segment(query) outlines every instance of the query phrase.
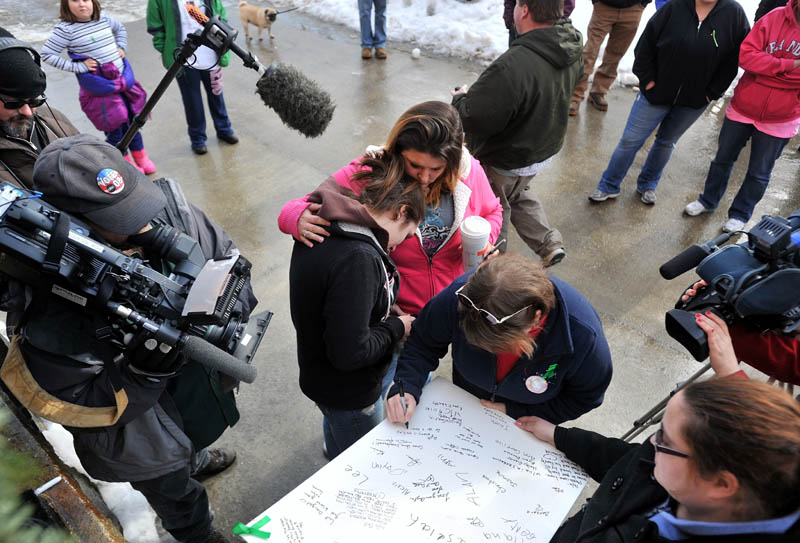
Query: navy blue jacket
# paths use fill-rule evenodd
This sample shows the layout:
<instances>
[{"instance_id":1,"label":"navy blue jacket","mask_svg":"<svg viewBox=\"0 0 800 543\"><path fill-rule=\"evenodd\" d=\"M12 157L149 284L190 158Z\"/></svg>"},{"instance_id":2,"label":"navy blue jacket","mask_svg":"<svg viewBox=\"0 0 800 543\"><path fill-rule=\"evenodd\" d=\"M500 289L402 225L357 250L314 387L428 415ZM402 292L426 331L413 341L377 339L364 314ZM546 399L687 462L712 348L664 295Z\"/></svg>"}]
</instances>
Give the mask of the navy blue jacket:
<instances>
[{"instance_id":1,"label":"navy blue jacket","mask_svg":"<svg viewBox=\"0 0 800 543\"><path fill-rule=\"evenodd\" d=\"M522 356L500 383L496 382L497 356L468 343L459 325L458 301L455 291L465 283L470 275L464 274L428 302L416 320L399 360L395 382L402 380L405 392L412 394L419 401L428 373L438 367L439 362L452 344L454 384L480 398L505 403L507 414L514 418L526 415L536 415L556 424L576 418L601 404L612 375L611 357L599 318L590 303L573 287L552 276L556 299L555 307L548 315L545 327L536 339L537 345L532 357ZM545 374L552 364L557 364L554 377L549 377L547 390L539 394L531 392L524 383L528 377ZM392 386L389 397L397 392L397 386Z\"/></svg>"}]
</instances>

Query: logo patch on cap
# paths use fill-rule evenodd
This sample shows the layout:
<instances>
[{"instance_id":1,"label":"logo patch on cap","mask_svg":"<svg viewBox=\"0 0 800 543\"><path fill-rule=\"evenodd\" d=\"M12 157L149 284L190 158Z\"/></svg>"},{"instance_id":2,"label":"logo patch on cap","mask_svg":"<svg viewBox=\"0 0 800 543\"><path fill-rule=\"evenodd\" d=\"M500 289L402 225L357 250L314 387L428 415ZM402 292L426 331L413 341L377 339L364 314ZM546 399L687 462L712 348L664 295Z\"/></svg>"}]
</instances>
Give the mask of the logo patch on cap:
<instances>
[{"instance_id":1,"label":"logo patch on cap","mask_svg":"<svg viewBox=\"0 0 800 543\"><path fill-rule=\"evenodd\" d=\"M109 168L103 168L97 175L97 185L102 191L108 194L117 194L122 192L125 187L125 183L121 174L116 170Z\"/></svg>"}]
</instances>

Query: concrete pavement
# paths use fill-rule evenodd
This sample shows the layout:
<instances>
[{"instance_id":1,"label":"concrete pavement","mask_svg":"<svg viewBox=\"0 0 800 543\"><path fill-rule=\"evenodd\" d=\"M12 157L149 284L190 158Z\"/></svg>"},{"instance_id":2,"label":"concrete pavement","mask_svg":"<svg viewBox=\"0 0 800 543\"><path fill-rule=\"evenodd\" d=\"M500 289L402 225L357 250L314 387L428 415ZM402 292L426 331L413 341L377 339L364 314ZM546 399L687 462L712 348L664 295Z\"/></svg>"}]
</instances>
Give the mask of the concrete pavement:
<instances>
[{"instance_id":1,"label":"concrete pavement","mask_svg":"<svg viewBox=\"0 0 800 543\"><path fill-rule=\"evenodd\" d=\"M294 333L288 307L288 270L293 241L279 232L275 223L280 207L288 200L311 191L331 173L362 153L367 144L381 144L398 115L413 103L433 99L449 101L449 89L462 82L471 83L484 67L460 59L436 57L413 60L404 44L389 44L389 59L362 61L356 32L335 25L323 24L295 12L281 15L273 30L275 41L253 42L253 51L265 64L275 59L293 65L331 93L338 107L325 135L312 141L289 129L255 95L256 73L243 67L235 55L224 72L224 91L229 114L241 142L234 147L217 140L210 128L207 156L191 154L178 88L173 84L155 109L143 132L146 148L159 169L158 174L180 180L189 199L227 229L253 265L253 284L262 308L276 312L256 360L260 376L255 384L242 386L238 399L242 417L238 425L224 434L219 444L236 448L240 456L232 469L206 482L219 527L227 529L239 521L248 522L325 464L319 412L298 388ZM615 364L615 375L603 406L576 421L578 425L617 436L675 385L701 367L664 332L663 315L693 278L692 274L669 283L658 276L657 267L687 246L717 236L734 193L731 189L716 214L693 218L682 216L683 206L697 196L714 153L723 115L706 112L680 141L659 187L656 206L644 206L635 192L635 180L647 149L639 153L619 199L591 205L585 197L593 190L619 138L635 93L619 88L609 95L609 111L603 114L583 103L577 118L571 119L564 149L537 178L533 188L542 199L550 220L564 235L568 257L552 271L578 288L594 305L603 321ZM771 186L755 212L787 214L800 206L798 138L794 138L774 170ZM144 20L127 24L130 60L144 88L152 90L165 72L145 30ZM84 132L97 133L79 110L75 77L47 67L49 103L63 111ZM747 149L732 176L732 188L738 187L746 167ZM509 250L532 254L514 233L509 238ZM229 6L229 19L239 28L236 6Z\"/></svg>"}]
</instances>

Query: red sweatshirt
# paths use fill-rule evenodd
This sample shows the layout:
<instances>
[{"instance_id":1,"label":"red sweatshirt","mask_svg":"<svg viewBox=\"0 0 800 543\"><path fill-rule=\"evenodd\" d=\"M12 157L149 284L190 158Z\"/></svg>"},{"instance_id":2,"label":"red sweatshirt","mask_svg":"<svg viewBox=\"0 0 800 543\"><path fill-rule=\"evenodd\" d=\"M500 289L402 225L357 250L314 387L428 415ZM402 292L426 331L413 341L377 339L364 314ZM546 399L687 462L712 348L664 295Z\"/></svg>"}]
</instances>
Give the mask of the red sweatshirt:
<instances>
[{"instance_id":1,"label":"red sweatshirt","mask_svg":"<svg viewBox=\"0 0 800 543\"><path fill-rule=\"evenodd\" d=\"M756 121L769 122L787 122L800 117L800 67L795 68L793 63L800 58L800 25L795 17L795 9L799 0L792 0L785 6L774 10L758 20L741 45L739 63L745 71L737 86L731 103L735 110Z\"/></svg>"},{"instance_id":2,"label":"red sweatshirt","mask_svg":"<svg viewBox=\"0 0 800 543\"><path fill-rule=\"evenodd\" d=\"M730 328L730 333L737 358L764 373L779 380L800 386L800 346L797 338L778 334L770 332L763 335L743 325L735 325Z\"/></svg>"}]
</instances>

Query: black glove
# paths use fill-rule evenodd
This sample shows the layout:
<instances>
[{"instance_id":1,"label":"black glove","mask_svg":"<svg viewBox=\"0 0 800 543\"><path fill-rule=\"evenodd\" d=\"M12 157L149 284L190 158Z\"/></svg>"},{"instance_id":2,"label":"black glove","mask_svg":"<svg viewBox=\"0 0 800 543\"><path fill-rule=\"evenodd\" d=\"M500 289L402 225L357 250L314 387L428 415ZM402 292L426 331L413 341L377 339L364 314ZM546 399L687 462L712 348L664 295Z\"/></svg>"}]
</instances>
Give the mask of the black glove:
<instances>
[{"instance_id":1,"label":"black glove","mask_svg":"<svg viewBox=\"0 0 800 543\"><path fill-rule=\"evenodd\" d=\"M176 373L186 362L186 358L181 349L164 344L151 337L141 338L133 341L128 348L128 356L131 366L144 373L161 376L171 375Z\"/></svg>"}]
</instances>

